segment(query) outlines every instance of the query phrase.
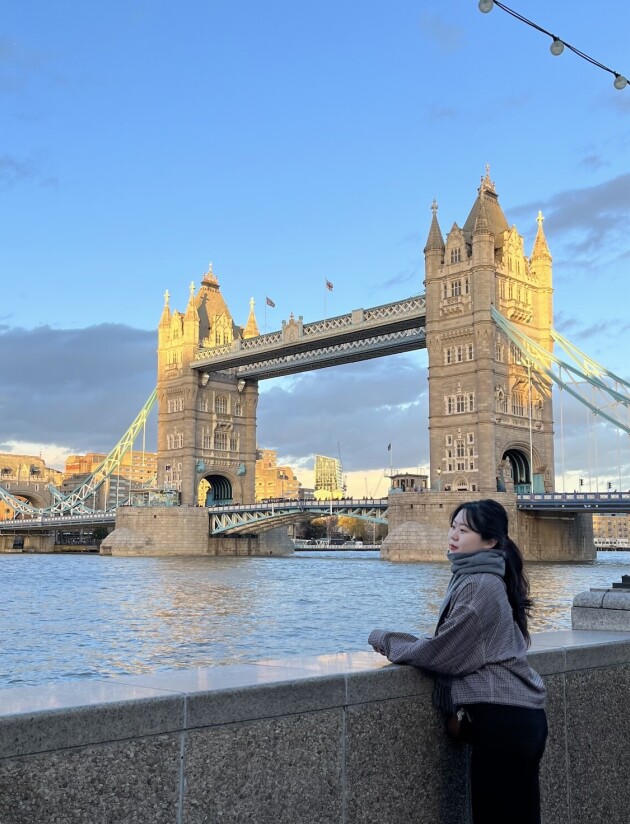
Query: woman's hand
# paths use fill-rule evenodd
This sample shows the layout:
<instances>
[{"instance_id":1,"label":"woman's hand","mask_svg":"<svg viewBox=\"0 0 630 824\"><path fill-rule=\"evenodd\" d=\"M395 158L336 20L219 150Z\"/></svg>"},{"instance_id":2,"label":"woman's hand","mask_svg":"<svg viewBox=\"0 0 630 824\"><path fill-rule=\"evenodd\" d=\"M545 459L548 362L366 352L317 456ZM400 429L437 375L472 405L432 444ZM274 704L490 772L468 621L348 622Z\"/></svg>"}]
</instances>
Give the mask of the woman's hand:
<instances>
[{"instance_id":1,"label":"woman's hand","mask_svg":"<svg viewBox=\"0 0 630 824\"><path fill-rule=\"evenodd\" d=\"M387 653L383 644L382 637L384 633L380 630L373 630L370 634L368 642L373 648L376 652L386 657Z\"/></svg>"}]
</instances>

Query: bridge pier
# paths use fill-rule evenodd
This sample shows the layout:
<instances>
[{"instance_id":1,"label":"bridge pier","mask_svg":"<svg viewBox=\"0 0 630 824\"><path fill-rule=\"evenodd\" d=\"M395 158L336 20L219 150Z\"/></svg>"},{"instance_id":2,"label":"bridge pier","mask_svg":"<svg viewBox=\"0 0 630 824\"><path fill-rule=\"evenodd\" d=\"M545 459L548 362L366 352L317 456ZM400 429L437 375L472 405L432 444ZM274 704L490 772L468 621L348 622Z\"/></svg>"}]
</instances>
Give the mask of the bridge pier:
<instances>
[{"instance_id":1,"label":"bridge pier","mask_svg":"<svg viewBox=\"0 0 630 824\"><path fill-rule=\"evenodd\" d=\"M286 528L275 528L257 534L241 535L210 535L208 510L203 507L174 507L164 506L138 507L124 506L117 509L116 516L116 529L101 542L100 553L105 555L190 556L206 555L217 556L284 556L293 554L293 545L288 536Z\"/></svg>"},{"instance_id":2,"label":"bridge pier","mask_svg":"<svg viewBox=\"0 0 630 824\"><path fill-rule=\"evenodd\" d=\"M47 532L32 534L17 531L14 533L7 533L0 535L0 553L14 553L18 552L33 553L53 553L55 550L55 535L51 532Z\"/></svg>"},{"instance_id":3,"label":"bridge pier","mask_svg":"<svg viewBox=\"0 0 630 824\"><path fill-rule=\"evenodd\" d=\"M423 491L398 493L388 496L389 533L382 545L380 558L393 561L446 561L446 536L452 511L462 502L490 497L485 493L464 493ZM527 561L568 562L595 560L596 554L593 537L592 515L568 512L560 515L554 513L521 511L517 509L516 494L496 492L491 496L507 509L510 525L510 535L520 548Z\"/></svg>"}]
</instances>

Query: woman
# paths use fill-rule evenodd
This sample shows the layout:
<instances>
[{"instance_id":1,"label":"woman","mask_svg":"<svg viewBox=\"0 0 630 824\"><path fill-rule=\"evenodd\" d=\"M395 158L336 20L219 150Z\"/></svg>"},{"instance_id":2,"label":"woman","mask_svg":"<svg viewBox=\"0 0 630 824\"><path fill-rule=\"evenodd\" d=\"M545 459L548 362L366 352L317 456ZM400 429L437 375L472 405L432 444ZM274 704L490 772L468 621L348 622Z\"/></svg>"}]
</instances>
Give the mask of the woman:
<instances>
[{"instance_id":1,"label":"woman","mask_svg":"<svg viewBox=\"0 0 630 824\"><path fill-rule=\"evenodd\" d=\"M530 668L525 655L530 641L526 619L532 606L521 553L508 534L508 517L505 508L492 499L463 503L454 510L448 535L448 555L453 573L439 615L435 637L420 639L408 634L373 630L368 639L373 648L394 663L412 664L435 674L434 703L446 713L449 732L471 745L471 798L474 824L493 824L498 821L514 824L540 824L539 766L546 743L545 689L541 677Z\"/></svg>"}]
</instances>

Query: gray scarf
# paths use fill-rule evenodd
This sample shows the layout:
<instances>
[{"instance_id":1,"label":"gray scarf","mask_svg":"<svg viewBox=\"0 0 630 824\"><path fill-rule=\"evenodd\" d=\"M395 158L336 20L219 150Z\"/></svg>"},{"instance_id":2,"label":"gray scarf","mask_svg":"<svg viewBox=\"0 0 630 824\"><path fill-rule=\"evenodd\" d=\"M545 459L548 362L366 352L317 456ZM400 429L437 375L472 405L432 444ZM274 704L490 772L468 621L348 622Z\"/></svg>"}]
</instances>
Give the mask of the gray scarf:
<instances>
[{"instance_id":1,"label":"gray scarf","mask_svg":"<svg viewBox=\"0 0 630 824\"><path fill-rule=\"evenodd\" d=\"M485 573L495 574L503 579L505 572L505 553L499 550L492 549L490 550L482 550L468 554L453 553L449 552L447 556L451 564L452 576L440 609L436 630L436 635L446 616L451 602L456 592L470 574ZM433 701L434 705L448 714L454 714L456 710L452 701L451 691L452 677L437 675L435 679L435 685L433 693Z\"/></svg>"}]
</instances>

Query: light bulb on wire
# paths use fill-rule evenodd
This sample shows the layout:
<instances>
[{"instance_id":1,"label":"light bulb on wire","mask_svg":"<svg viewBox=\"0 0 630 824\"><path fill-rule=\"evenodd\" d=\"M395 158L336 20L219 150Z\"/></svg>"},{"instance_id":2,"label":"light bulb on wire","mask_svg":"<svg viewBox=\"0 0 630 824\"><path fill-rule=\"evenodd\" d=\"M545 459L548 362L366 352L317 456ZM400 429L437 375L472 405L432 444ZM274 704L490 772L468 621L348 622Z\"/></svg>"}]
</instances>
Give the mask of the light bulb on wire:
<instances>
[{"instance_id":1,"label":"light bulb on wire","mask_svg":"<svg viewBox=\"0 0 630 824\"><path fill-rule=\"evenodd\" d=\"M550 48L551 54L555 56L561 55L566 47L579 57L596 66L614 75L614 89L621 90L628 86L628 81L626 77L606 66L575 47L567 42L562 40L558 37L504 4L498 0L478 0L478 7L480 11L485 14L491 11L497 6L511 16L544 34L550 37L552 41Z\"/></svg>"}]
</instances>

